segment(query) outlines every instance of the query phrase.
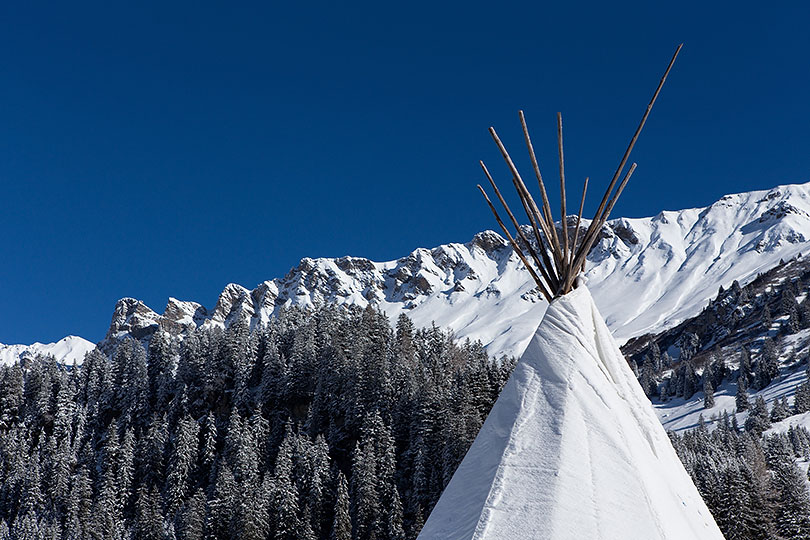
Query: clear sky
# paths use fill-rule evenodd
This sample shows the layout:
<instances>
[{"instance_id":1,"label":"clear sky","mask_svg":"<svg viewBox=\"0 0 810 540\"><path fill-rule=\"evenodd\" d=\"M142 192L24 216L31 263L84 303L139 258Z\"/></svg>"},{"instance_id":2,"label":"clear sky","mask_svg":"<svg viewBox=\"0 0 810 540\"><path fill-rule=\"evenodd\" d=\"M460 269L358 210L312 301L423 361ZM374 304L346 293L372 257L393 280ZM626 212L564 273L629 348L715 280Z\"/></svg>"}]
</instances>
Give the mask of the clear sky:
<instances>
[{"instance_id":1,"label":"clear sky","mask_svg":"<svg viewBox=\"0 0 810 540\"><path fill-rule=\"evenodd\" d=\"M104 337L116 299L132 295L161 312L169 296L213 306L223 286L232 281L251 288L263 280L282 276L303 257L354 255L389 261L417 248L469 240L477 231L496 226L474 185L483 180L476 161L484 158L504 185L510 179L485 129L493 124L524 165L517 111L524 108L547 178L555 179L555 113L564 113L569 191L576 194L585 175L590 175L594 194L609 178L676 44L686 43L633 157L640 165L614 215L639 216L710 203L724 194L810 180L810 36L806 3L686 2L591 3L587 2L375 2L371 3L301 2L214 3L196 2L4 2L0 15L0 343L52 341L73 333L95 341Z\"/></svg>"}]
</instances>

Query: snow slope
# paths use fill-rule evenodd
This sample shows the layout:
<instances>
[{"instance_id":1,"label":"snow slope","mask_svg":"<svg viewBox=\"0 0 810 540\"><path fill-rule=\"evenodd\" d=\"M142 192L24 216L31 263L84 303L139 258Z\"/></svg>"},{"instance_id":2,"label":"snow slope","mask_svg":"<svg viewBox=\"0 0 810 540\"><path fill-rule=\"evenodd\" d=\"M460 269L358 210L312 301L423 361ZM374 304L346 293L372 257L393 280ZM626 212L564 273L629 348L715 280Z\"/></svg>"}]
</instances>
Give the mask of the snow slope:
<instances>
[{"instance_id":1,"label":"snow slope","mask_svg":"<svg viewBox=\"0 0 810 540\"><path fill-rule=\"evenodd\" d=\"M327 303L379 306L392 319L405 312L421 327L434 323L455 330L457 337L482 340L491 355L521 355L548 306L535 289L530 277L503 238L492 231L484 231L465 244L452 243L431 249L419 249L395 261L377 262L355 257L304 259L283 278L265 281L253 290L234 284L227 285L213 309L171 298L162 315L135 299L126 298L117 303L105 344L111 344L127 334L145 340L159 327L179 337L202 325L227 325L240 318L255 324L266 322L282 306ZM747 282L761 272L810 248L810 183L726 196L708 207L664 212L650 218L616 219L607 223L588 259L587 274L593 296L618 342L643 334L663 330L699 312L720 287L737 280Z\"/></svg>"},{"instance_id":2,"label":"snow slope","mask_svg":"<svg viewBox=\"0 0 810 540\"><path fill-rule=\"evenodd\" d=\"M96 345L78 336L68 336L54 343L43 344L38 342L31 345L8 345L0 344L0 365L11 364L29 355L49 355L54 357L58 361L70 365L74 363L81 364L86 354L95 348Z\"/></svg>"},{"instance_id":3,"label":"snow slope","mask_svg":"<svg viewBox=\"0 0 810 540\"><path fill-rule=\"evenodd\" d=\"M698 427L701 415L708 428L712 429L716 420L721 419L724 413L728 413L731 418L736 413L738 423L741 427L747 418L748 411L737 413L735 399L737 387L735 382L726 381L714 394L715 405L709 409L704 408L704 392L698 392L689 399L673 398L663 403L658 400L654 400L653 405L657 415L665 429L669 431L681 432ZM753 403L758 396L763 396L770 410L775 400L787 397L789 405L793 403L792 399L797 387L805 378L806 365L796 369L783 371L779 377L767 387L760 391L749 390L749 401ZM805 426L810 430L810 420ZM786 422L799 417L790 417ZM783 429L787 430L787 423Z\"/></svg>"},{"instance_id":4,"label":"snow slope","mask_svg":"<svg viewBox=\"0 0 810 540\"><path fill-rule=\"evenodd\" d=\"M723 539L721 533L671 445L668 438L584 285L553 302L471 447L432 512L419 536L420 540L521 539L569 540L587 538L643 540Z\"/></svg>"}]
</instances>

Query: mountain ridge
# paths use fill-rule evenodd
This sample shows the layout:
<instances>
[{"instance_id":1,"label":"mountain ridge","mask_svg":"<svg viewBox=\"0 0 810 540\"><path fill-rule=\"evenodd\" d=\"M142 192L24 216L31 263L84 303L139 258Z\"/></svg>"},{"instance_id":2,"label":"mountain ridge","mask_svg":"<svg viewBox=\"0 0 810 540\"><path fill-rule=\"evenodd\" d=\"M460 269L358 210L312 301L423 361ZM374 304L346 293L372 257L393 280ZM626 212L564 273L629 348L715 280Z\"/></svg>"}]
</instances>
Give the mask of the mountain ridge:
<instances>
[{"instance_id":1,"label":"mountain ridge","mask_svg":"<svg viewBox=\"0 0 810 540\"><path fill-rule=\"evenodd\" d=\"M159 328L181 338L201 326L227 326L238 319L262 325L280 309L289 305L310 306L325 302L358 306L375 305L392 318L406 312L419 327L433 323L453 329L459 338L481 339L491 354L520 355L547 306L505 239L488 229L475 235L469 242L444 244L431 249L418 248L405 257L380 263L362 257L304 258L283 277L265 281L252 290L233 283L227 285L210 311L199 303L170 298L162 315L135 299L125 297L116 304L110 327L101 345L109 348L126 335L145 340ZM770 189L727 195L709 206L659 213L649 218L617 218L607 222L589 255L586 276L596 302L618 342L668 328L697 313L714 296L718 288L736 280L745 283L780 260L791 258L810 246L810 183L778 186Z\"/></svg>"},{"instance_id":2,"label":"mountain ridge","mask_svg":"<svg viewBox=\"0 0 810 540\"><path fill-rule=\"evenodd\" d=\"M95 348L95 344L81 337L80 336L67 336L56 342L43 344L38 342L30 345L15 344L7 345L0 343L0 365L9 364L22 360L30 356L35 356L39 355L52 356L58 361L66 364L81 363L85 354Z\"/></svg>"}]
</instances>

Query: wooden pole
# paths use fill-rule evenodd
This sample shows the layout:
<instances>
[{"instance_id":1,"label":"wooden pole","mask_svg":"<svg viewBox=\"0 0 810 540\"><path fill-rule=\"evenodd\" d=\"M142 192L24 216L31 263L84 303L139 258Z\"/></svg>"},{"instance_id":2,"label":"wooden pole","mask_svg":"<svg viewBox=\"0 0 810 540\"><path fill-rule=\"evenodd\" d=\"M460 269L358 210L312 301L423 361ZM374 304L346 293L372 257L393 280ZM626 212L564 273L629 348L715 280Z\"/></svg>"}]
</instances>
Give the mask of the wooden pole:
<instances>
[{"instance_id":1,"label":"wooden pole","mask_svg":"<svg viewBox=\"0 0 810 540\"><path fill-rule=\"evenodd\" d=\"M533 215L530 209L529 203L526 198L524 193L518 191L519 198L526 214L529 216L530 222L537 241L539 250L547 270L546 276L548 280L549 287L555 291L562 281L561 275L556 272L554 265L548 256L544 241L545 236L540 234L537 227L537 222L542 223L542 217L538 215L536 220L531 216Z\"/></svg>"},{"instance_id":2,"label":"wooden pole","mask_svg":"<svg viewBox=\"0 0 810 540\"><path fill-rule=\"evenodd\" d=\"M534 280L542 294L543 294L549 303L553 300L552 296L546 289L543 283L534 271L532 267L526 259L516 242L504 224L483 188L482 188L480 184L477 187L481 192L500 226L507 237L514 250L525 266Z\"/></svg>"},{"instance_id":3,"label":"wooden pole","mask_svg":"<svg viewBox=\"0 0 810 540\"><path fill-rule=\"evenodd\" d=\"M567 222L566 197L565 188L564 157L563 144L562 121L561 112L557 112L557 119L558 147L560 180L561 214L561 220L563 240L563 246L561 254L561 258L566 266L569 258L568 252L569 250L569 244ZM562 272L567 272L567 267Z\"/></svg>"},{"instance_id":4,"label":"wooden pole","mask_svg":"<svg viewBox=\"0 0 810 540\"><path fill-rule=\"evenodd\" d=\"M506 211L516 229L517 233L523 241L527 249L550 288L554 288L558 286L559 280L553 279L548 273L544 265L540 260L537 254L525 236L520 226L502 195L490 173L484 163L480 160L480 164L499 200ZM542 249L542 245L538 246ZM547 256L546 261L548 262Z\"/></svg>"},{"instance_id":5,"label":"wooden pole","mask_svg":"<svg viewBox=\"0 0 810 540\"><path fill-rule=\"evenodd\" d=\"M684 43L681 43L677 48L656 89L634 134L607 189L586 235L587 239L598 232L595 228L604 209L609 197L615 186L620 176L636 142L643 128L655 102L678 55Z\"/></svg>"},{"instance_id":6,"label":"wooden pole","mask_svg":"<svg viewBox=\"0 0 810 540\"><path fill-rule=\"evenodd\" d=\"M542 197L542 212L537 206L505 147L492 126L489 130L512 174L513 182L538 242L542 262L530 244L488 171L481 161L481 166L535 263L544 277L539 277L504 224L483 188L477 185L495 217L516 252L549 302L555 297L569 293L578 273L584 270L586 258L597 237L638 165L633 162L614 192L639 136L682 47L682 42L676 49L642 117L602 198L598 208L578 247L579 236L589 178L585 179L572 245L569 243L567 220L562 122L561 112L557 116L558 145L563 243L559 240L547 194L528 130L523 111L519 113L525 139ZM545 245L549 246L554 262L549 259Z\"/></svg>"},{"instance_id":7,"label":"wooden pole","mask_svg":"<svg viewBox=\"0 0 810 540\"><path fill-rule=\"evenodd\" d=\"M549 243L553 249L559 249L559 240L556 233L556 229L549 201L537 160L533 147L525 118L524 112L521 110L519 113L525 141L528 149L533 167L540 189L542 199L542 203L548 229L553 234L549 239Z\"/></svg>"},{"instance_id":8,"label":"wooden pole","mask_svg":"<svg viewBox=\"0 0 810 540\"><path fill-rule=\"evenodd\" d=\"M587 176L584 183L580 205L576 223L576 228L570 253L570 258L568 265L569 273L572 269L573 261L577 246L583 212L584 210L584 204L586 196L589 179Z\"/></svg>"},{"instance_id":9,"label":"wooden pole","mask_svg":"<svg viewBox=\"0 0 810 540\"><path fill-rule=\"evenodd\" d=\"M526 199L531 201L532 208L536 213L539 219L542 216L528 191L508 152L498 136L494 128L490 126L489 131L491 135L512 173L516 188ZM557 263L558 275L562 277L562 261L559 257L559 250L552 250ZM547 235L552 231L544 231Z\"/></svg>"},{"instance_id":10,"label":"wooden pole","mask_svg":"<svg viewBox=\"0 0 810 540\"><path fill-rule=\"evenodd\" d=\"M676 49L653 95L637 128L605 193L594 217L587 231L583 240L583 247L590 247L599 231L599 224L609 198L620 176L636 142L644 126L649 115L683 45L682 42ZM584 260L587 255L580 250L575 259L575 263L574 268L579 268L579 266L584 264ZM568 276L567 282L572 281L571 276Z\"/></svg>"},{"instance_id":11,"label":"wooden pole","mask_svg":"<svg viewBox=\"0 0 810 540\"><path fill-rule=\"evenodd\" d=\"M629 181L638 164L633 163L624 178L616 192L611 199L609 204L603 214L598 220L597 226L595 230L599 231L605 223L616 202ZM567 277L565 287L569 288L572 284L576 274L581 270L584 271L585 260L590 249L597 235L593 235L590 240L584 241L575 261L573 268L577 268L577 272L572 272Z\"/></svg>"}]
</instances>

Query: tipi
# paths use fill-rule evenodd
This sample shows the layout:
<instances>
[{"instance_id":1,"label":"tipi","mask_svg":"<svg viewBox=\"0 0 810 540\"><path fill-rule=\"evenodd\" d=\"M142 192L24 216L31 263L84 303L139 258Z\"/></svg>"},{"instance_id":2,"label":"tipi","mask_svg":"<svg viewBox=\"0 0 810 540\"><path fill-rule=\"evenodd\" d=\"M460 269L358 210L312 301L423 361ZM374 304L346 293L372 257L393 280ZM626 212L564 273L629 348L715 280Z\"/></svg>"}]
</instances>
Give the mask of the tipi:
<instances>
[{"instance_id":1,"label":"tipi","mask_svg":"<svg viewBox=\"0 0 810 540\"><path fill-rule=\"evenodd\" d=\"M566 220L562 218L562 234L558 236L523 113L520 121L542 198L542 211L537 207L509 155L492 127L490 131L507 163L539 248L534 250L482 162L483 169L517 231L517 240L510 233L482 188L485 197L508 239L551 305L474 442L437 503L418 538L422 540L582 540L723 540L723 535L681 463L647 399L601 317L580 274L590 247L634 170L634 163L614 192L636 140L680 50L679 45L583 238L579 237L587 180L571 243ZM562 122L558 113L558 132L562 207L561 215L566 217Z\"/></svg>"}]
</instances>

